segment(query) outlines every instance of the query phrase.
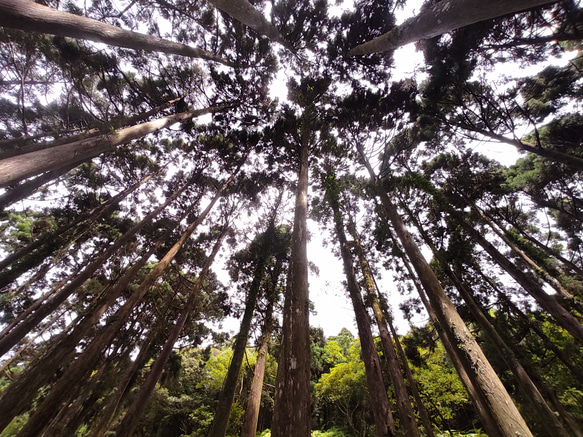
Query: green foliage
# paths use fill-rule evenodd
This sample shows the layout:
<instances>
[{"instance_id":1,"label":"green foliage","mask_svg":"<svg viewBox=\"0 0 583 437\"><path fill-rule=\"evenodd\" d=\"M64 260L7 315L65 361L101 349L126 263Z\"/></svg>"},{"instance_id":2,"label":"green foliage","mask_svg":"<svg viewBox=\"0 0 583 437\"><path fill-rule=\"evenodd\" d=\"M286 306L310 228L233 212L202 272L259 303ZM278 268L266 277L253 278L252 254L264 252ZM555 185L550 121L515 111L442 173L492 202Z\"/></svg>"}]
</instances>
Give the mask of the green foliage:
<instances>
[{"instance_id":1,"label":"green foliage","mask_svg":"<svg viewBox=\"0 0 583 437\"><path fill-rule=\"evenodd\" d=\"M20 430L25 424L28 420L28 414L24 414L16 417L12 421L3 431L0 435L0 437L13 437L17 435Z\"/></svg>"}]
</instances>

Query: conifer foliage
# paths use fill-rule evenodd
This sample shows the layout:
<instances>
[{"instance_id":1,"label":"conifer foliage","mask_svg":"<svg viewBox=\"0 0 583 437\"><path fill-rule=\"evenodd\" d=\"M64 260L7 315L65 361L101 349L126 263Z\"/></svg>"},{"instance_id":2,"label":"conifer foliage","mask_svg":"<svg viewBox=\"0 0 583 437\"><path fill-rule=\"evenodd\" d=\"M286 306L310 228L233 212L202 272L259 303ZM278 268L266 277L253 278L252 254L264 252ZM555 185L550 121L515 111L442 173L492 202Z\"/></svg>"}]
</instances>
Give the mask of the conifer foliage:
<instances>
[{"instance_id":1,"label":"conifer foliage","mask_svg":"<svg viewBox=\"0 0 583 437\"><path fill-rule=\"evenodd\" d=\"M583 12L579 2L442 0L413 5L413 1L245 0L0 1L0 436L256 436L433 436L443 432L483 430L491 437L583 436L583 120L581 116ZM358 338L345 329L329 338L310 321L325 290L310 286L310 275L335 257L342 261L335 277L345 279L346 303L354 309ZM415 70L404 73L394 50L411 42L406 50L425 59ZM308 242L315 236L326 245L321 255L308 252ZM411 322L408 333L397 331L398 310ZM234 339L222 324L237 320ZM403 22L401 11L413 8L417 13Z\"/></svg>"}]
</instances>

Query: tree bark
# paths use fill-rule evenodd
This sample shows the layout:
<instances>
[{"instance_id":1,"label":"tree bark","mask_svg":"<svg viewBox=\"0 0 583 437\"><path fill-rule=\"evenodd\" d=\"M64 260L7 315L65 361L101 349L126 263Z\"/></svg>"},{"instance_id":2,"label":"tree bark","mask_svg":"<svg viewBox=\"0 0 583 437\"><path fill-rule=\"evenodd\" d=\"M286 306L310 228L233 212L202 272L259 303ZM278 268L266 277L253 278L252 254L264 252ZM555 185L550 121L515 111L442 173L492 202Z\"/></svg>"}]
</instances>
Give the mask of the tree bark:
<instances>
[{"instance_id":1,"label":"tree bark","mask_svg":"<svg viewBox=\"0 0 583 437\"><path fill-rule=\"evenodd\" d=\"M266 18L246 0L208 0L212 5L254 30L258 33L266 36L273 41L278 42L288 48L292 46L285 40L279 31L275 26L268 22Z\"/></svg>"},{"instance_id":2,"label":"tree bark","mask_svg":"<svg viewBox=\"0 0 583 437\"><path fill-rule=\"evenodd\" d=\"M378 355L372 334L367 312L363 302L361 293L353 263L352 255L346 238L338 197L338 188L333 176L327 176L327 184L325 197L333 210L335 229L342 257L344 270L347 281L347 286L353 305L360 340L362 357L365 367L367 386L371 400L371 407L373 414L375 426L375 432L378 437L395 436L397 432L393 418Z\"/></svg>"},{"instance_id":3,"label":"tree bark","mask_svg":"<svg viewBox=\"0 0 583 437\"><path fill-rule=\"evenodd\" d=\"M139 353L129 369L124 374L121 380L109 395L105 403L105 406L98 417L90 426L88 437L103 437L107 432L112 421L123 398L128 392L133 380L135 379L137 373L147 362L152 352L151 346L158 332L154 331L150 331L149 335L142 345Z\"/></svg>"},{"instance_id":4,"label":"tree bark","mask_svg":"<svg viewBox=\"0 0 583 437\"><path fill-rule=\"evenodd\" d=\"M555 415L555 412L551 409L526 371L510 347L509 348L479 307L475 301L470 291L440 256L436 254L441 265L445 272L450 278L460 293L470 312L478 324L494 344L499 354L513 374L521 389L526 399L532 406L543 426L547 432L548 437L562 436L563 437L568 437L572 435L565 430Z\"/></svg>"},{"instance_id":5,"label":"tree bark","mask_svg":"<svg viewBox=\"0 0 583 437\"><path fill-rule=\"evenodd\" d=\"M278 293L277 288L282 269L283 260L278 259L272 272L271 279L268 283L268 302L262 331L262 335L259 344L254 375L251 386L248 403L247 404L240 437L254 437L256 436L263 384L269 344L274 325L273 310L278 298Z\"/></svg>"},{"instance_id":6,"label":"tree bark","mask_svg":"<svg viewBox=\"0 0 583 437\"><path fill-rule=\"evenodd\" d=\"M143 50L203 59L213 61L232 66L230 62L212 53L158 37L126 30L91 19L60 11L26 0L0 0L0 26L28 31L46 33L61 36L94 41L117 47L123 47L138 50Z\"/></svg>"},{"instance_id":7,"label":"tree bark","mask_svg":"<svg viewBox=\"0 0 583 437\"><path fill-rule=\"evenodd\" d=\"M22 413L32 401L41 387L51 382L57 370L65 366L72 360L75 349L83 338L88 336L92 327L127 287L140 270L159 246L159 243L154 245L141 258L109 291L104 299L90 309L86 315L80 320L75 322L70 333L66 332L55 340L52 346L37 360L26 367L16 380L11 383L4 391L0 400L0 409L3 413L0 423L0 429L4 428L12 418Z\"/></svg>"},{"instance_id":8,"label":"tree bark","mask_svg":"<svg viewBox=\"0 0 583 437\"><path fill-rule=\"evenodd\" d=\"M103 265L103 263L145 226L180 195L191 183L186 183L163 204L151 212L141 221L135 225L102 253L95 261L90 264L78 275L59 291L55 293L49 291L50 299L43 297L39 298L0 333L0 356L5 353L19 341L49 314L53 311L72 294Z\"/></svg>"},{"instance_id":9,"label":"tree bark","mask_svg":"<svg viewBox=\"0 0 583 437\"><path fill-rule=\"evenodd\" d=\"M495 261L499 265L507 272L522 286L524 290L534 298L544 310L548 312L557 322L561 326L565 329L581 344L583 344L583 325L568 311L560 304L556 297L548 295L538 283L523 272L516 266L505 256L495 248L493 244L486 240L482 234L466 223L464 219L458 216L456 219L471 238L475 240Z\"/></svg>"},{"instance_id":10,"label":"tree bark","mask_svg":"<svg viewBox=\"0 0 583 437\"><path fill-rule=\"evenodd\" d=\"M459 352L462 363L468 375L483 394L487 406L500 430L500 435L506 437L533 436L506 390L478 344L443 289L435 274L427 263L406 227L404 222L385 191L380 188L374 171L366 159L360 147L359 152L373 182L385 212L393 227L424 288L439 321L446 331L450 332L452 344Z\"/></svg>"},{"instance_id":11,"label":"tree bark","mask_svg":"<svg viewBox=\"0 0 583 437\"><path fill-rule=\"evenodd\" d=\"M162 274L184 244L194 231L203 221L235 177L243 163L242 161L234 174L224 183L202 213L187 228L176 243L169 249L165 255L156 265L118 311L111 322L107 324L101 333L91 341L83 352L72 365L68 367L65 373L48 394L46 398L39 406L19 433L17 437L34 437L39 435L50 417L55 406L62 402L71 386L79 383L93 368L95 363L104 348L108 347L111 342L125 323L135 307Z\"/></svg>"},{"instance_id":12,"label":"tree bark","mask_svg":"<svg viewBox=\"0 0 583 437\"><path fill-rule=\"evenodd\" d=\"M26 181L12 188L9 188L4 194L0 195L0 210L2 210L8 206L16 202L27 198L36 192L37 189L51 181L52 181L64 175L77 166L77 164L66 164L66 165L51 171L46 172L31 180Z\"/></svg>"},{"instance_id":13,"label":"tree bark","mask_svg":"<svg viewBox=\"0 0 583 437\"><path fill-rule=\"evenodd\" d=\"M298 181L296 195L289 276L284 303L281 346L277 372L272 425L272 437L309 437L311 433L310 365L310 342L309 319L307 242L307 220L308 208L307 195L309 180L309 135L305 133L300 144Z\"/></svg>"},{"instance_id":14,"label":"tree bark","mask_svg":"<svg viewBox=\"0 0 583 437\"><path fill-rule=\"evenodd\" d=\"M418 292L419 296L427 311L431 321L459 377L463 384L483 426L490 437L500 437L501 433L490 411L487 407L487 403L482 392L478 390L475 384L470 378L463 365L459 355L459 351L455 348L450 340L451 332L447 333L441 324L420 282L412 268L408 259L405 253L403 253L402 260ZM392 236L393 242L397 244L396 238Z\"/></svg>"},{"instance_id":15,"label":"tree bark","mask_svg":"<svg viewBox=\"0 0 583 437\"><path fill-rule=\"evenodd\" d=\"M410 43L431 38L475 23L522 11L528 9L552 3L557 0L491 0L487 5L481 4L475 0L444 0L422 11L416 16L408 19L401 25L382 35L356 47L348 52L348 56L363 55L393 50Z\"/></svg>"},{"instance_id":16,"label":"tree bark","mask_svg":"<svg viewBox=\"0 0 583 437\"><path fill-rule=\"evenodd\" d=\"M368 300L374 314L379 330L379 335L381 339L381 343L387 360L388 367L397 405L397 411L400 425L408 437L420 437L420 432L415 419L415 415L409 397L403 376L401 372L397 356L391 335L388 329L387 321L382 310L380 301L377 294L370 266L364 254L356 228L351 218L348 229L353 239L355 249L363 278Z\"/></svg>"},{"instance_id":17,"label":"tree bark","mask_svg":"<svg viewBox=\"0 0 583 437\"><path fill-rule=\"evenodd\" d=\"M60 145L67 144L91 137L99 135L100 132L121 128L124 126L132 126L141 122L157 114L163 110L171 107L181 99L178 98L170 100L147 111L128 118L125 117L114 119L107 123L101 123L98 128L92 128L80 133L58 136L54 133L44 134L43 137L52 136L56 138L52 141L32 143L30 142L37 137L31 137L19 138L6 141L13 141L17 144L23 144L18 147L16 146L0 153L0 160L14 156L20 155L50 148ZM0 148L2 148L2 142L0 142Z\"/></svg>"},{"instance_id":18,"label":"tree bark","mask_svg":"<svg viewBox=\"0 0 583 437\"><path fill-rule=\"evenodd\" d=\"M231 410L246 348L250 329L259 294L261 284L263 280L268 259L270 254L268 245L274 233L273 221L268 228L264 235L264 242L260 251L260 257L257 261L252 282L249 288L243 317L241 321L240 329L233 346L233 354L230 365L227 372L219 398L218 403L208 437L225 437Z\"/></svg>"},{"instance_id":19,"label":"tree bark","mask_svg":"<svg viewBox=\"0 0 583 437\"><path fill-rule=\"evenodd\" d=\"M136 399L127 410L122 420L116 430L116 435L121 437L132 436L140 418L147 401L160 377L187 319L193 309L207 275L214 260L221 246L226 230L225 230L214 245L212 252L206 261L192 289L181 313L170 333L159 356L157 358L152 366L151 370L137 395Z\"/></svg>"},{"instance_id":20,"label":"tree bark","mask_svg":"<svg viewBox=\"0 0 583 437\"><path fill-rule=\"evenodd\" d=\"M78 165L104 153L112 151L118 146L140 138L176 123L182 122L206 114L225 110L233 105L225 105L213 106L197 110L179 113L118 130L113 133L88 138L62 145L0 160L0 188L2 188L32 176L45 172L61 168L65 165Z\"/></svg>"},{"instance_id":21,"label":"tree bark","mask_svg":"<svg viewBox=\"0 0 583 437\"><path fill-rule=\"evenodd\" d=\"M433 428L429 415L420 395L418 387L409 365L408 361L390 317L387 316L386 319L395 343L398 354L401 361L404 372L407 379L410 390L415 400L416 407L422 423L423 424L424 432L427 437L434 437Z\"/></svg>"},{"instance_id":22,"label":"tree bark","mask_svg":"<svg viewBox=\"0 0 583 437\"><path fill-rule=\"evenodd\" d=\"M513 374L527 400L537 414L547 432L549 437L558 436L568 437L569 435L545 400L532 380L510 347L508 347L476 302L468 287L458 277L438 250L420 224L415 222L425 242L431 249L442 269L456 287L475 321L491 340L499 354Z\"/></svg>"}]
</instances>

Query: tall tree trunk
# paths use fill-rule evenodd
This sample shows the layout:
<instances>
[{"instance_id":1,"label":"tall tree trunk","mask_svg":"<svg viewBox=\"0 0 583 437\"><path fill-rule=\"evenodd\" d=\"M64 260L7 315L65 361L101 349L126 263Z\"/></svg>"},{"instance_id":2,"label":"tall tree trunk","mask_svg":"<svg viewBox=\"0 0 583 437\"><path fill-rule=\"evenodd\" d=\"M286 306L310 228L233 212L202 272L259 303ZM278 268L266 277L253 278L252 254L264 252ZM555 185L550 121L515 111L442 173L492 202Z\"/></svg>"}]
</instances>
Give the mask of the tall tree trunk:
<instances>
[{"instance_id":1,"label":"tall tree trunk","mask_svg":"<svg viewBox=\"0 0 583 437\"><path fill-rule=\"evenodd\" d=\"M39 435L52 413L54 406L61 403L70 387L82 381L92 369L103 349L108 347L111 342L125 323L135 307L142 299L153 284L157 281L186 241L205 218L221 196L224 190L234 178L239 168L221 188L205 209L194 222L190 224L180 238L150 272L115 315L114 320L107 324L101 333L91 341L83 352L72 365L68 367L65 373L52 389L30 418L17 437L34 437Z\"/></svg>"},{"instance_id":2,"label":"tall tree trunk","mask_svg":"<svg viewBox=\"0 0 583 437\"><path fill-rule=\"evenodd\" d=\"M89 433L87 437L102 437L106 434L122 400L128 392L130 387L138 372L147 362L152 354L151 347L158 332L155 330L151 330L141 347L138 355L108 396L105 402L105 406L90 427Z\"/></svg>"},{"instance_id":3,"label":"tall tree trunk","mask_svg":"<svg viewBox=\"0 0 583 437\"><path fill-rule=\"evenodd\" d=\"M179 113L118 130L113 133L101 135L29 153L0 160L0 189L30 177L68 165L79 165L103 153L113 151L118 146L140 138L176 123L183 122L205 114L221 111L233 106L232 104L207 107L202 109Z\"/></svg>"},{"instance_id":4,"label":"tall tree trunk","mask_svg":"<svg viewBox=\"0 0 583 437\"><path fill-rule=\"evenodd\" d=\"M3 392L0 401L0 409L3 413L0 423L0 429L4 428L12 418L21 413L32 401L41 387L51 382L57 370L67 365L73 358L74 352L80 341L90 333L91 328L118 297L122 293L160 245L155 243L141 258L109 291L106 297L93 306L81 320L73 323L75 326L56 339L51 347L38 359L26 367L16 380L11 383Z\"/></svg>"},{"instance_id":5,"label":"tall tree trunk","mask_svg":"<svg viewBox=\"0 0 583 437\"><path fill-rule=\"evenodd\" d=\"M397 356L391 335L388 329L387 321L382 310L380 301L377 294L370 266L364 254L354 222L351 217L348 228L353 240L356 253L363 278L368 301L372 309L379 329L379 333L387 361L388 367L397 405L397 411L401 426L407 437L420 437L419 429L415 420L415 415L409 397L403 376L401 372Z\"/></svg>"},{"instance_id":6,"label":"tall tree trunk","mask_svg":"<svg viewBox=\"0 0 583 437\"><path fill-rule=\"evenodd\" d=\"M212 5L259 33L266 36L271 40L280 43L286 47L291 49L291 46L283 37L275 26L268 22L266 18L250 3L246 0L208 0Z\"/></svg>"},{"instance_id":7,"label":"tall tree trunk","mask_svg":"<svg viewBox=\"0 0 583 437\"><path fill-rule=\"evenodd\" d=\"M531 153L542 157L554 162L559 162L569 167L574 168L579 170L583 170L583 158L574 155L549 148L542 147L538 147L516 138L509 138L499 134L483 130L475 130L475 132L502 143L514 146L519 150ZM462 126L463 130L468 128Z\"/></svg>"},{"instance_id":8,"label":"tall tree trunk","mask_svg":"<svg viewBox=\"0 0 583 437\"><path fill-rule=\"evenodd\" d=\"M12 188L9 188L4 194L0 195L0 210L2 210L8 206L16 202L27 198L36 192L37 189L58 178L64 175L77 166L77 164L67 164L54 170L46 172L33 179L23 182Z\"/></svg>"},{"instance_id":9,"label":"tall tree trunk","mask_svg":"<svg viewBox=\"0 0 583 437\"><path fill-rule=\"evenodd\" d=\"M524 437L533 436L517 408L478 344L443 289L435 274L427 263L406 227L398 212L385 191L381 189L377 181L374 171L359 147L360 153L380 198L385 212L402 244L426 292L432 307L441 325L448 334L453 345L459 352L459 356L468 375L482 394L502 436L507 437L519 435Z\"/></svg>"},{"instance_id":10,"label":"tall tree trunk","mask_svg":"<svg viewBox=\"0 0 583 437\"><path fill-rule=\"evenodd\" d=\"M348 56L362 55L393 50L409 43L432 38L459 28L483 21L551 3L557 0L491 0L487 5L481 4L475 0L443 0L422 11L416 16L407 20L402 24L384 34L354 48L348 52Z\"/></svg>"},{"instance_id":11,"label":"tall tree trunk","mask_svg":"<svg viewBox=\"0 0 583 437\"><path fill-rule=\"evenodd\" d=\"M580 367L573 363L569 357L558 347L556 343L551 340L544 332L537 320L532 320L521 310L517 306L504 292L499 289L492 279L487 276L480 270L478 270L478 274L484 279L497 294L498 298L517 316L521 318L532 332L539 337L543 343L545 348L551 350L554 354L565 366L578 381L583 385L583 373Z\"/></svg>"},{"instance_id":12,"label":"tall tree trunk","mask_svg":"<svg viewBox=\"0 0 583 437\"><path fill-rule=\"evenodd\" d=\"M548 434L549 437L561 436L566 437L572 436L572 434L567 432L563 427L553 411L549 406L537 387L528 374L510 347L508 347L474 300L472 294L452 270L448 266L444 269L462 296L471 314L493 343L499 354L513 374L528 402L530 403ZM440 259L439 261L443 268L445 263Z\"/></svg>"},{"instance_id":13,"label":"tall tree trunk","mask_svg":"<svg viewBox=\"0 0 583 437\"><path fill-rule=\"evenodd\" d=\"M179 196L191 183L187 182L160 206L151 212L141 221L135 225L129 230L113 244L104 251L95 261L90 264L78 275L59 291L55 293L53 291L49 292L50 298L46 299L43 297L39 298L0 333L0 356L5 353L19 341L49 314L53 311L71 295L88 279L120 248Z\"/></svg>"},{"instance_id":14,"label":"tall tree trunk","mask_svg":"<svg viewBox=\"0 0 583 437\"><path fill-rule=\"evenodd\" d=\"M556 297L548 295L538 283L523 272L505 256L495 248L493 244L486 240L483 235L471 226L461 217L457 214L456 220L463 228L465 232L485 250L494 260L499 265L519 283L527 293L529 293L539 304L548 313L581 344L583 344L583 325L568 311L560 304Z\"/></svg>"},{"instance_id":15,"label":"tall tree trunk","mask_svg":"<svg viewBox=\"0 0 583 437\"><path fill-rule=\"evenodd\" d=\"M0 262L0 289L5 286L27 270L34 267L42 262L42 258L37 255L32 262L23 263L23 268L14 265L9 274L5 269L12 264L50 242L49 246L41 251L45 258L49 256L60 247L53 242L59 241L66 232L75 228L74 235L78 235L84 232L93 223L110 214L122 200L144 183L151 178L150 174L137 183L119 193L99 206L79 215L77 218L53 231L42 235L34 241L9 255ZM69 236L68 240L74 239L74 236Z\"/></svg>"},{"instance_id":16,"label":"tall tree trunk","mask_svg":"<svg viewBox=\"0 0 583 437\"><path fill-rule=\"evenodd\" d=\"M184 326L188 317L193 310L195 304L211 266L221 246L226 230L226 228L216 242L209 257L207 259L192 289L181 313L166 342L160 354L157 358L152 366L151 370L137 395L136 399L127 410L124 417L116 429L116 435L121 437L132 436L140 418L147 401L161 376L165 366L172 352L174 346Z\"/></svg>"},{"instance_id":17,"label":"tall tree trunk","mask_svg":"<svg viewBox=\"0 0 583 437\"><path fill-rule=\"evenodd\" d=\"M122 128L124 126L132 126L141 122L157 114L163 110L171 107L181 99L177 97L147 111L128 118L113 119L108 123L101 123L98 128L92 128L80 133L56 137L53 141L25 144L20 147L14 148L0 153L0 160L14 156L20 155L50 148L57 146L74 142L96 136L105 131ZM31 141L34 137L18 138L12 141L18 141L22 142ZM42 136L57 136L54 134L45 134ZM0 148L2 148L2 142L0 142Z\"/></svg>"},{"instance_id":18,"label":"tall tree trunk","mask_svg":"<svg viewBox=\"0 0 583 437\"><path fill-rule=\"evenodd\" d=\"M57 405L66 394L69 386L79 383L92 369L102 350L107 347L123 326L133 310L150 288L159 278L175 256L182 246L194 231L204 220L221 196L224 190L228 187L235 177L244 162L241 162L235 172L222 186L204 210L194 222L190 224L180 238L151 271L118 311L111 322L106 324L102 332L90 342L83 352L69 368L53 388L47 397L48 401L42 403L29 421L30 427L26 428L24 435L36 436L38 429L42 429L42 424L51 413L51 405ZM3 414L0 418L0 430L4 429L12 419L13 415ZM4 395L0 401L0 406L4 414L4 404L13 411L17 411ZM18 398L11 397L13 402L17 402ZM178 196L178 191L173 197Z\"/></svg>"},{"instance_id":19,"label":"tall tree trunk","mask_svg":"<svg viewBox=\"0 0 583 437\"><path fill-rule=\"evenodd\" d=\"M263 384L269 344L274 322L273 311L275 304L279 298L277 288L282 269L283 260L278 259L272 272L272 275L267 284L268 303L264 320L262 335L259 342L258 353L256 361L255 370L250 390L249 399L247 404L240 437L254 437L256 436Z\"/></svg>"},{"instance_id":20,"label":"tall tree trunk","mask_svg":"<svg viewBox=\"0 0 583 437\"><path fill-rule=\"evenodd\" d=\"M310 364L310 341L309 316L307 242L307 220L308 206L307 195L309 180L309 133L305 132L300 145L298 181L296 195L289 276L284 303L281 346L277 372L272 425L272 437L309 437L311 433Z\"/></svg>"},{"instance_id":21,"label":"tall tree trunk","mask_svg":"<svg viewBox=\"0 0 583 437\"><path fill-rule=\"evenodd\" d=\"M396 430L384 381L378 355L372 334L367 312L363 302L360 289L354 268L352 256L346 237L338 197L338 188L334 175L327 175L327 184L325 197L333 211L336 235L340 248L345 273L347 281L347 287L352 301L361 345L362 359L364 363L368 390L371 400L371 407L373 414L375 426L375 432L378 437L395 436Z\"/></svg>"},{"instance_id":22,"label":"tall tree trunk","mask_svg":"<svg viewBox=\"0 0 583 437\"><path fill-rule=\"evenodd\" d=\"M472 294L468 288L460 279L451 268L418 221L412 217L424 241L431 249L442 269L452 282L461 295L473 318L490 339L496 348L499 354L513 374L527 400L530 404L540 419L549 436L562 436L566 437L569 435L557 418L554 411L550 408L534 383L510 347L508 347L502 338L494 328L482 310L475 301Z\"/></svg>"},{"instance_id":23,"label":"tall tree trunk","mask_svg":"<svg viewBox=\"0 0 583 437\"><path fill-rule=\"evenodd\" d=\"M401 258L408 273L411 278L421 300L427 311L431 321L459 377L466 390L471 401L481 421L482 425L490 437L500 437L501 433L490 411L487 407L487 402L482 392L478 390L475 384L470 378L464 367L460 358L458 349L454 347L452 342L438 319L436 314L430 302L405 253L404 252ZM394 236L391 235L393 243L400 246Z\"/></svg>"},{"instance_id":24,"label":"tall tree trunk","mask_svg":"<svg viewBox=\"0 0 583 437\"><path fill-rule=\"evenodd\" d=\"M566 299L575 304L572 294L567 291L545 268L540 266L507 237L505 229L477 206L474 202L469 199L465 198L465 200L476 213L487 223L494 233L508 245L516 255L526 263L533 271ZM580 311L582 309L576 308Z\"/></svg>"},{"instance_id":25,"label":"tall tree trunk","mask_svg":"<svg viewBox=\"0 0 583 437\"><path fill-rule=\"evenodd\" d=\"M252 282L249 288L245 305L245 309L243 317L241 321L240 330L233 346L233 355L223 385L209 434L208 437L225 437L231 410L246 348L250 329L257 302L261 284L263 280L270 252L268 247L274 236L275 231L273 220L264 234L264 240L260 253L260 258L257 260Z\"/></svg>"},{"instance_id":26,"label":"tall tree trunk","mask_svg":"<svg viewBox=\"0 0 583 437\"><path fill-rule=\"evenodd\" d=\"M560 436L567 437L571 434L565 430L555 415L555 412L550 408L534 383L510 347L509 348L479 307L475 301L470 291L446 263L438 253L436 255L441 266L452 281L460 293L470 312L480 327L492 341L499 354L513 374L528 402L530 403L547 432L549 437Z\"/></svg>"},{"instance_id":27,"label":"tall tree trunk","mask_svg":"<svg viewBox=\"0 0 583 437\"><path fill-rule=\"evenodd\" d=\"M165 53L209 60L232 66L230 62L212 53L154 36L126 30L91 19L60 11L26 0L0 0L0 26L28 31L38 32L105 43L112 46Z\"/></svg>"},{"instance_id":28,"label":"tall tree trunk","mask_svg":"<svg viewBox=\"0 0 583 437\"><path fill-rule=\"evenodd\" d=\"M432 424L426 408L421 398L417 384L413 375L406 356L396 331L393 325L391 318L387 316L386 319L396 346L397 351L411 392L415 400L416 407L423 426L425 435L428 437L434 437Z\"/></svg>"}]
</instances>

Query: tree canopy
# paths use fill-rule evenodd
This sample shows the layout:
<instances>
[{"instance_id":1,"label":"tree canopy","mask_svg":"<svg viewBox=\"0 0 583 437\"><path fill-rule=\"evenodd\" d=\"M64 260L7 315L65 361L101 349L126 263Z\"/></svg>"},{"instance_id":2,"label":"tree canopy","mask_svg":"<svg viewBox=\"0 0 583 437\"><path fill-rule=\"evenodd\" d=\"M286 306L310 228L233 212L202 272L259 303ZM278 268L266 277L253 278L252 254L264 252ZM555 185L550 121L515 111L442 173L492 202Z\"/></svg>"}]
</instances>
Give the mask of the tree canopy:
<instances>
[{"instance_id":1,"label":"tree canopy","mask_svg":"<svg viewBox=\"0 0 583 437\"><path fill-rule=\"evenodd\" d=\"M0 436L213 436L433 436L455 431L492 436L583 436L583 187L582 57L583 17L580 2L444 0L440 1L216 0L46 1L0 0ZM333 275L355 316L356 338L347 328L333 336L309 321L333 291L313 280L322 265L339 266ZM403 71L402 56L423 58L413 71ZM309 240L323 241L319 251L308 251Z\"/></svg>"}]
</instances>

